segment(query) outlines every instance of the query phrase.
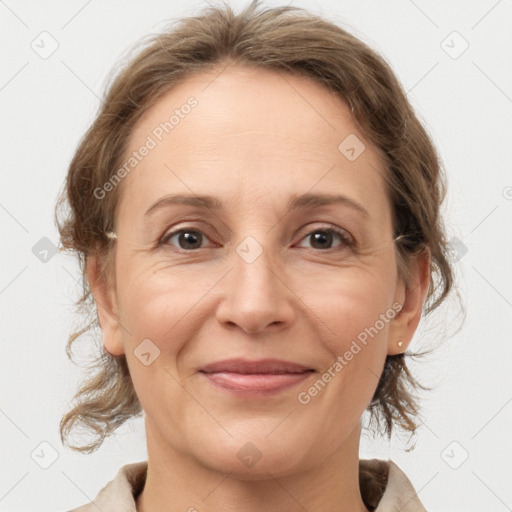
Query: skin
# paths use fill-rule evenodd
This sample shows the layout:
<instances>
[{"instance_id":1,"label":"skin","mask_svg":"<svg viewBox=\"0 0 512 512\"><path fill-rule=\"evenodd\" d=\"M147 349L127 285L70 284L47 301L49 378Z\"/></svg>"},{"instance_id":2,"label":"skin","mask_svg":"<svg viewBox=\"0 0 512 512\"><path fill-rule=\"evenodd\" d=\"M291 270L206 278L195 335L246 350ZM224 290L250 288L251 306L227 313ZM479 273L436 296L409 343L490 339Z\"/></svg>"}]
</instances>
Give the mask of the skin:
<instances>
[{"instance_id":1,"label":"skin","mask_svg":"<svg viewBox=\"0 0 512 512\"><path fill-rule=\"evenodd\" d=\"M399 278L392 234L391 207L382 176L385 171L380 155L357 128L344 101L307 78L231 64L223 73L202 73L189 78L165 94L138 122L130 138L127 155L140 147L155 128L193 95L199 103L124 179L116 220L117 239L111 280L100 279L98 258L90 256L86 267L96 301L106 349L114 355L126 355L135 388L144 410L149 462L146 486L137 500L137 510L262 511L365 511L358 483L358 455L362 415L374 393L387 355L406 350L419 321L429 278L428 253L411 262L411 284L407 288ZM249 359L278 358L302 364L316 370L305 382L271 397L252 399L238 398L214 387L197 370L201 365L237 356ZM372 325L398 301L402 308L307 405L298 402L298 393L306 390L346 351L361 332ZM344 203L286 212L289 196L306 193L340 193L367 209L367 217ZM177 204L161 208L148 218L144 213L162 196L179 193L217 196L224 206L222 212ZM345 230L357 242L357 251L335 236L324 245L317 245L312 234L332 226ZM349 134L355 134L367 147L355 161L349 161L337 148ZM256 239L264 252L250 264L235 250L248 235ZM159 348L161 354L146 367L133 352L147 338ZM184 228L203 234L192 250L178 235L157 246L164 234ZM250 441L262 457L251 467L244 465L236 454Z\"/></svg>"}]
</instances>

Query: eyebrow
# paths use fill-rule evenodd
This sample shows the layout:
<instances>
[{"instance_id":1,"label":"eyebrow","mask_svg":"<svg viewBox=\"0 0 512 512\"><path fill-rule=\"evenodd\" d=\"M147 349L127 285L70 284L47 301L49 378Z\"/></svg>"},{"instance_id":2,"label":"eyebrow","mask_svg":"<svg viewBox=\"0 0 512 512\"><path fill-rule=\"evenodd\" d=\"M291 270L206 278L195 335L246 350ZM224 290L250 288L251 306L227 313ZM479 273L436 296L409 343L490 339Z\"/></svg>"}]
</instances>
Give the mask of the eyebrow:
<instances>
[{"instance_id":1,"label":"eyebrow","mask_svg":"<svg viewBox=\"0 0 512 512\"><path fill-rule=\"evenodd\" d=\"M347 196L336 194L322 194L307 193L300 195L293 195L289 200L287 206L288 212L296 210L321 207L322 206L334 204L343 204L359 212L365 217L369 217L368 211L360 204ZM151 206L145 213L145 217L150 216L156 211L174 204L185 205L216 211L222 211L223 207L222 202L216 197L205 195L198 196L198 195L176 194L162 197Z\"/></svg>"}]
</instances>

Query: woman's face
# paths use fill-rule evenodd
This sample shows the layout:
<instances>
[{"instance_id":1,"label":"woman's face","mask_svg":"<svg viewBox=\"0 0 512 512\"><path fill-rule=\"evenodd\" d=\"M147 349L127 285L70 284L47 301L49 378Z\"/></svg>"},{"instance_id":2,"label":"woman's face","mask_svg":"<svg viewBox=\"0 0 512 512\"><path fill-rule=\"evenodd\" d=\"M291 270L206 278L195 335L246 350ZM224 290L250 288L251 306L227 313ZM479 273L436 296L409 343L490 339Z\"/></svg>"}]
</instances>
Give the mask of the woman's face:
<instances>
[{"instance_id":1,"label":"woman's face","mask_svg":"<svg viewBox=\"0 0 512 512\"><path fill-rule=\"evenodd\" d=\"M305 78L232 65L221 73L200 74L188 79L162 97L136 124L125 157L138 159L121 183L122 192L116 218L115 280L98 308L106 347L112 354L126 354L132 380L146 416L147 437L163 451L182 454L207 468L254 478L267 475L282 476L321 464L349 439L358 440L360 418L375 392L387 353L394 353L397 339L410 341L418 314L399 309L407 300L407 292L398 278L394 248L391 205L385 189L384 168L378 154L356 128L347 105L319 85ZM221 362L234 359L252 363L271 358L283 362L252 367Z\"/></svg>"}]
</instances>

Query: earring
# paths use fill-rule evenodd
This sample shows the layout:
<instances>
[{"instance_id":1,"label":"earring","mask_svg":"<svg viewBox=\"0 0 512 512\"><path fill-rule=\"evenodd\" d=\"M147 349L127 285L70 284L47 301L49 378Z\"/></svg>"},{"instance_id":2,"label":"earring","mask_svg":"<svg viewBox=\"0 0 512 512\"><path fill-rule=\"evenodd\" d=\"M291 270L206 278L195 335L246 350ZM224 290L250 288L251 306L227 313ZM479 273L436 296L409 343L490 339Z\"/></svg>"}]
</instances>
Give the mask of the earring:
<instances>
[{"instance_id":1,"label":"earring","mask_svg":"<svg viewBox=\"0 0 512 512\"><path fill-rule=\"evenodd\" d=\"M400 341L397 341L398 348L399 347L401 348L403 345L403 341L399 340Z\"/></svg>"},{"instance_id":2,"label":"earring","mask_svg":"<svg viewBox=\"0 0 512 512\"><path fill-rule=\"evenodd\" d=\"M108 231L106 234L107 238L112 239L117 239L117 237L116 233L112 232L113 231Z\"/></svg>"}]
</instances>

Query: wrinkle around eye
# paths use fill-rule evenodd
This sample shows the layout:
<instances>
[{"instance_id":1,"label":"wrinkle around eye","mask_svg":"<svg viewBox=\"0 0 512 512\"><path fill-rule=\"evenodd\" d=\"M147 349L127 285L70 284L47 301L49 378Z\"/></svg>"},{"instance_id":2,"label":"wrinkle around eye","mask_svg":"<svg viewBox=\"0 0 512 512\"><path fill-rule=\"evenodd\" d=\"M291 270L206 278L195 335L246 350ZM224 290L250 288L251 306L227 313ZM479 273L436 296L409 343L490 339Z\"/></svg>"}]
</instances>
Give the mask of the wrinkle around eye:
<instances>
[{"instance_id":1,"label":"wrinkle around eye","mask_svg":"<svg viewBox=\"0 0 512 512\"><path fill-rule=\"evenodd\" d=\"M201 235L201 241L210 240L210 238L201 231L196 229L181 228L176 230L171 231L165 234L160 241L159 244L164 245L170 245L169 242L171 240L175 237L187 233L195 233ZM192 249L186 249L179 247L176 248L180 250L188 252L192 251L196 251L206 247L200 247Z\"/></svg>"},{"instance_id":2,"label":"wrinkle around eye","mask_svg":"<svg viewBox=\"0 0 512 512\"><path fill-rule=\"evenodd\" d=\"M314 252L325 253L354 249L357 244L351 234L344 229L333 225L320 225L322 226L311 227L302 233L298 241L291 247L296 247ZM201 229L191 225L169 230L161 237L158 243L158 247L171 247L179 253L184 254L198 253L200 249L215 248L223 247L212 240L210 236ZM334 239L337 237L340 243L331 247L305 247L301 244L309 240L311 244L312 236L319 233L323 233ZM177 236L177 243L179 243L179 237L187 233L199 235L195 238L200 238L201 244L204 242L209 245L197 247L187 248L180 247L169 242Z\"/></svg>"}]
</instances>

